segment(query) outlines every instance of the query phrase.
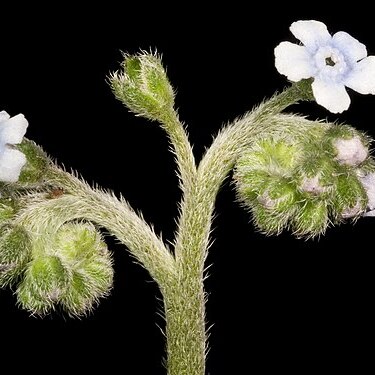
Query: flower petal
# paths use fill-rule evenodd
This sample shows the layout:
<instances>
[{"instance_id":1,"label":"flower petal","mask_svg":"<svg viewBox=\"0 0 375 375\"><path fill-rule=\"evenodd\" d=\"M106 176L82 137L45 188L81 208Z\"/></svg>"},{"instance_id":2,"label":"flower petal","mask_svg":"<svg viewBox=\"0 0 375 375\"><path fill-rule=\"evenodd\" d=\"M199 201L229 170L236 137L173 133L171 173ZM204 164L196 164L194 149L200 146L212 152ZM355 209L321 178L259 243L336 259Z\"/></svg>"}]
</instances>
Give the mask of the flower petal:
<instances>
[{"instance_id":1,"label":"flower petal","mask_svg":"<svg viewBox=\"0 0 375 375\"><path fill-rule=\"evenodd\" d=\"M1 123L0 124L0 144L16 144L21 143L24 135L28 126L28 122L22 114L19 114Z\"/></svg>"},{"instance_id":2,"label":"flower petal","mask_svg":"<svg viewBox=\"0 0 375 375\"><path fill-rule=\"evenodd\" d=\"M304 46L300 46L289 42L281 42L275 49L275 65L277 70L282 74L287 76L289 80L296 82L302 79L306 79L311 77L314 75L315 69L311 62L311 57L307 50Z\"/></svg>"},{"instance_id":3,"label":"flower petal","mask_svg":"<svg viewBox=\"0 0 375 375\"><path fill-rule=\"evenodd\" d=\"M350 104L350 98L343 84L339 84L328 82L323 81L319 79L315 79L312 85L313 94L315 98L317 103L324 107L333 113L340 113L347 110Z\"/></svg>"},{"instance_id":4,"label":"flower petal","mask_svg":"<svg viewBox=\"0 0 375 375\"><path fill-rule=\"evenodd\" d=\"M369 56L356 64L354 68L345 81L345 85L358 92L362 94L371 94L375 95L375 56Z\"/></svg>"},{"instance_id":5,"label":"flower petal","mask_svg":"<svg viewBox=\"0 0 375 375\"><path fill-rule=\"evenodd\" d=\"M25 155L21 152L17 150L12 149L6 146L2 151L0 155L0 181L7 182L17 182L18 179L21 172L22 167L26 164L26 159Z\"/></svg>"},{"instance_id":6,"label":"flower petal","mask_svg":"<svg viewBox=\"0 0 375 375\"><path fill-rule=\"evenodd\" d=\"M329 33L325 24L321 22L313 20L308 20L306 21L298 21L293 23L290 27L290 29L294 36L298 39L311 51L316 51L320 47L328 44L331 40L331 36Z\"/></svg>"},{"instance_id":7,"label":"flower petal","mask_svg":"<svg viewBox=\"0 0 375 375\"><path fill-rule=\"evenodd\" d=\"M335 33L332 39L333 45L351 59L356 62L366 57L367 55L367 50L365 45L361 43L356 39L349 34L343 31Z\"/></svg>"},{"instance_id":8,"label":"flower petal","mask_svg":"<svg viewBox=\"0 0 375 375\"><path fill-rule=\"evenodd\" d=\"M10 115L5 111L1 111L0 114L0 123L9 119L10 117Z\"/></svg>"}]
</instances>

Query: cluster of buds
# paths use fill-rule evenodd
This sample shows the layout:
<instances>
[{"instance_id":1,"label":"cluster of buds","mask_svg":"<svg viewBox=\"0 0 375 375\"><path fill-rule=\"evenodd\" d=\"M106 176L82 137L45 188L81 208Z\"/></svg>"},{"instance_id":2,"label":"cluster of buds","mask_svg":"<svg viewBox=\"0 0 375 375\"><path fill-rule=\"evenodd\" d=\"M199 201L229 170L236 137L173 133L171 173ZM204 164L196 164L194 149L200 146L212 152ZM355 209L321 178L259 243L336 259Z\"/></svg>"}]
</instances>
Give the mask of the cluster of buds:
<instances>
[{"instance_id":1,"label":"cluster of buds","mask_svg":"<svg viewBox=\"0 0 375 375\"><path fill-rule=\"evenodd\" d=\"M350 126L316 123L312 128L293 136L286 134L257 140L239 159L236 165L234 176L239 200L251 211L253 220L257 228L265 234L280 234L283 229L290 229L299 237L314 237L324 233L329 224L337 224L346 219L356 219L365 214L368 207L369 200L365 185L363 184L364 178L375 170L375 163L369 152L370 138Z\"/></svg>"},{"instance_id":2,"label":"cluster of buds","mask_svg":"<svg viewBox=\"0 0 375 375\"><path fill-rule=\"evenodd\" d=\"M0 289L9 286L15 289L19 305L34 315L45 315L59 306L72 317L82 315L90 311L100 297L107 295L112 286L113 278L112 259L99 231L92 224L84 222L67 222L51 229L44 225L44 217L33 216L33 220L39 222L38 231L33 231L20 220L20 215L28 209L28 205L36 197L43 200L57 199L50 191L55 188L48 183L46 176L51 163L47 155L33 142L23 138L28 124L23 114L11 118L4 110L0 115ZM52 211L45 215L55 215Z\"/></svg>"},{"instance_id":3,"label":"cluster of buds","mask_svg":"<svg viewBox=\"0 0 375 375\"><path fill-rule=\"evenodd\" d=\"M69 315L80 316L91 310L100 297L107 295L112 286L113 278L113 270L111 256L100 234L92 224L87 223L73 222L64 224L52 235L48 233L30 233L22 226L17 224L17 204L15 200L9 197L0 201L0 287L10 286L15 287L19 305L36 315L44 315L60 305Z\"/></svg>"},{"instance_id":4,"label":"cluster of buds","mask_svg":"<svg viewBox=\"0 0 375 375\"><path fill-rule=\"evenodd\" d=\"M99 298L107 295L111 288L113 279L113 270L110 254L99 233L93 225L85 223L67 223L60 228L48 246L42 242L36 242L31 259L27 265L22 279L16 291L19 303L24 308L35 314L44 315L60 305L68 314L78 316L90 311ZM38 248L41 244L45 245Z\"/></svg>"}]
</instances>

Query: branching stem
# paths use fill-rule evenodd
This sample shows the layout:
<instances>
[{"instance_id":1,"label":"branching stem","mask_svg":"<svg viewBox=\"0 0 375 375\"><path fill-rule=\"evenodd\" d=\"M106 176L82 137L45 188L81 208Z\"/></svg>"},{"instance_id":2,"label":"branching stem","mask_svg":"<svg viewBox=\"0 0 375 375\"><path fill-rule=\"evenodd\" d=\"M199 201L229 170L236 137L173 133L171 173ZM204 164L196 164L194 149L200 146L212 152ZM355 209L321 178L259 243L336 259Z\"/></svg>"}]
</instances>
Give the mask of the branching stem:
<instances>
[{"instance_id":1,"label":"branching stem","mask_svg":"<svg viewBox=\"0 0 375 375\"><path fill-rule=\"evenodd\" d=\"M89 220L105 228L125 245L133 256L143 265L158 284L164 297L167 345L167 367L169 375L205 375L206 338L205 313L204 270L215 202L220 186L233 167L238 157L257 137L271 134L281 130L286 131L296 125L278 114L286 107L302 99L309 99L308 95L301 85L295 85L275 96L221 131L203 158L197 170L187 134L175 113L166 113L163 118L163 127L166 131L174 148L181 180L183 195L174 256L167 248L141 216L137 215L123 199L119 200L113 195L90 187L80 180L56 167L51 168L47 177L47 183L63 189L64 195L55 199L31 201L18 217L18 222L27 228L35 237L46 228L57 231L63 223L77 219ZM302 126L309 125L307 120Z\"/></svg>"}]
</instances>

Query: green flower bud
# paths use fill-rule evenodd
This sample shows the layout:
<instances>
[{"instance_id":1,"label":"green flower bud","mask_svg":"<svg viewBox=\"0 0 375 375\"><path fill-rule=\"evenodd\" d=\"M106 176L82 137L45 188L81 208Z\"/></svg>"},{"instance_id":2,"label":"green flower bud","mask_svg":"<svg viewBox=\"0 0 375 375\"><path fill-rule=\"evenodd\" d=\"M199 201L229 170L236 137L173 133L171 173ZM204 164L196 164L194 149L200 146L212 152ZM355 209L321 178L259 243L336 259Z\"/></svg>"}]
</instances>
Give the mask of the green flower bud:
<instances>
[{"instance_id":1,"label":"green flower bud","mask_svg":"<svg viewBox=\"0 0 375 375\"><path fill-rule=\"evenodd\" d=\"M108 254L90 258L74 270L72 278L67 289L60 300L64 308L70 315L77 316L85 314L91 311L94 305L98 302L99 298L107 296L112 287L113 279L113 273L112 262Z\"/></svg>"},{"instance_id":2,"label":"green flower bud","mask_svg":"<svg viewBox=\"0 0 375 375\"><path fill-rule=\"evenodd\" d=\"M367 204L367 195L365 190L363 186L358 179L358 177L352 174L342 174L337 177L336 189L334 199L332 203L333 209L334 215L335 213L336 220L340 221L341 219L354 218L358 218L365 211Z\"/></svg>"},{"instance_id":3,"label":"green flower bud","mask_svg":"<svg viewBox=\"0 0 375 375\"><path fill-rule=\"evenodd\" d=\"M233 177L236 183L239 194L240 201L252 201L258 196L264 194L269 187L278 183L280 177L287 177L291 176L294 169L297 164L300 157L300 150L295 146L281 140L276 141L268 139L262 139L254 144L252 148L238 159Z\"/></svg>"},{"instance_id":4,"label":"green flower bud","mask_svg":"<svg viewBox=\"0 0 375 375\"><path fill-rule=\"evenodd\" d=\"M289 218L288 216L282 214L278 214L274 211L267 209L264 205L256 203L252 205L251 211L252 215L252 220L257 229L262 233L266 235L277 235L281 233L286 228L288 224Z\"/></svg>"},{"instance_id":5,"label":"green flower bud","mask_svg":"<svg viewBox=\"0 0 375 375\"><path fill-rule=\"evenodd\" d=\"M365 212L368 199L359 177L375 171L375 164L368 151L370 140L363 134L348 126L333 125L312 127L300 135L294 134L288 141L276 134L275 138L263 139L255 143L238 159L234 174L239 201L251 211L254 223L265 234L278 234L284 229L291 228L298 237L314 237L324 233L330 222L337 223L347 218L357 218Z\"/></svg>"},{"instance_id":6,"label":"green flower bud","mask_svg":"<svg viewBox=\"0 0 375 375\"><path fill-rule=\"evenodd\" d=\"M173 108L174 102L174 94L173 89L169 82L161 61L159 56L149 53L144 52L136 55L124 55L123 71L114 73L110 76L110 84L117 99L118 99L134 113L143 116L152 120L160 120L165 112Z\"/></svg>"},{"instance_id":7,"label":"green flower bud","mask_svg":"<svg viewBox=\"0 0 375 375\"><path fill-rule=\"evenodd\" d=\"M57 231L53 244L53 252L58 255L63 259L65 264L69 264L71 266L76 265L98 255L103 255L108 253L108 251L105 243L102 239L99 232L96 230L95 226L89 223L66 223Z\"/></svg>"},{"instance_id":8,"label":"green flower bud","mask_svg":"<svg viewBox=\"0 0 375 375\"><path fill-rule=\"evenodd\" d=\"M262 195L258 196L258 201L264 205L265 207L277 212L284 212L290 210L294 205L298 199L296 192L296 188L294 184L289 179L281 177L282 178L274 179L270 180L267 186L266 190Z\"/></svg>"},{"instance_id":9,"label":"green flower bud","mask_svg":"<svg viewBox=\"0 0 375 375\"><path fill-rule=\"evenodd\" d=\"M321 197L329 198L332 192L335 182L336 174L335 169L335 165L330 158L324 157L324 151L314 153L308 152L301 162L296 172L296 178L299 190L306 199L310 197Z\"/></svg>"},{"instance_id":10,"label":"green flower bud","mask_svg":"<svg viewBox=\"0 0 375 375\"><path fill-rule=\"evenodd\" d=\"M254 222L258 229L267 234L279 234L287 225L289 218L294 212L297 199L297 190L295 185L290 178L300 158L300 151L297 145L293 145L289 142L281 140L262 139L254 144L252 148L239 159L235 170L234 177L237 187L239 200L252 212Z\"/></svg>"},{"instance_id":11,"label":"green flower bud","mask_svg":"<svg viewBox=\"0 0 375 375\"><path fill-rule=\"evenodd\" d=\"M71 223L63 226L58 233L56 237L56 252L60 254L65 263L72 271L72 278L67 288L60 301L65 310L71 315L82 315L92 310L94 304L98 302L99 298L107 296L113 284L113 270L111 256L105 244L93 225L89 224L83 224Z\"/></svg>"},{"instance_id":12,"label":"green flower bud","mask_svg":"<svg viewBox=\"0 0 375 375\"><path fill-rule=\"evenodd\" d=\"M254 221L261 231L268 234L277 234L281 233L281 230L286 228L290 217L295 213L296 203L298 200L298 196L296 193L296 187L291 181L285 178L280 178L270 181L265 191L257 197L258 204L258 208L253 210Z\"/></svg>"},{"instance_id":13,"label":"green flower bud","mask_svg":"<svg viewBox=\"0 0 375 375\"><path fill-rule=\"evenodd\" d=\"M324 233L329 223L327 203L324 200L314 199L315 200L305 201L296 212L296 214L292 221L292 227L294 234L298 237L313 237L318 236Z\"/></svg>"},{"instance_id":14,"label":"green flower bud","mask_svg":"<svg viewBox=\"0 0 375 375\"><path fill-rule=\"evenodd\" d=\"M28 261L29 261L31 253L31 244L27 232L21 227L10 225L3 225L0 229L0 287L2 287L13 284L20 276L24 270Z\"/></svg>"},{"instance_id":15,"label":"green flower bud","mask_svg":"<svg viewBox=\"0 0 375 375\"><path fill-rule=\"evenodd\" d=\"M93 225L85 223L67 223L60 228L53 239L47 242L49 248L39 248L40 244L45 247L46 243L40 243L36 246L34 258L29 264L24 277L17 290L18 300L22 307L37 315L44 315L59 305L72 316L82 315L90 311L100 298L107 295L112 287L113 277L113 272L111 256L101 238L100 234Z\"/></svg>"},{"instance_id":16,"label":"green flower bud","mask_svg":"<svg viewBox=\"0 0 375 375\"><path fill-rule=\"evenodd\" d=\"M18 180L18 184L22 186L31 186L42 182L50 162L48 157L43 150L32 141L24 139L21 144L16 147L26 156L27 161L25 165L22 169Z\"/></svg>"},{"instance_id":17,"label":"green flower bud","mask_svg":"<svg viewBox=\"0 0 375 375\"><path fill-rule=\"evenodd\" d=\"M258 159L258 164L252 162L251 164L253 168L262 168L271 174L276 175L283 175L290 174L297 164L301 156L300 149L296 143L294 144L290 141L283 140L263 139L254 145L252 152L255 157L254 161ZM248 157L252 157L249 154Z\"/></svg>"},{"instance_id":18,"label":"green flower bud","mask_svg":"<svg viewBox=\"0 0 375 375\"><path fill-rule=\"evenodd\" d=\"M15 200L10 197L6 197L8 198L0 198L0 225L1 225L7 222L13 218L15 214L17 208L17 204Z\"/></svg>"},{"instance_id":19,"label":"green flower bud","mask_svg":"<svg viewBox=\"0 0 375 375\"><path fill-rule=\"evenodd\" d=\"M236 179L238 194L239 201L243 202L246 207L246 203L250 203L266 191L268 185L272 177L269 173L262 170L251 170L247 171L243 169L238 168L234 177Z\"/></svg>"},{"instance_id":20,"label":"green flower bud","mask_svg":"<svg viewBox=\"0 0 375 375\"><path fill-rule=\"evenodd\" d=\"M64 292L71 277L68 270L64 267L59 257L55 256L42 255L35 258L31 263L25 273L24 279L17 288L17 295L19 304L25 309L29 310L33 314L40 315L44 315L55 307L56 302L58 302Z\"/></svg>"}]
</instances>

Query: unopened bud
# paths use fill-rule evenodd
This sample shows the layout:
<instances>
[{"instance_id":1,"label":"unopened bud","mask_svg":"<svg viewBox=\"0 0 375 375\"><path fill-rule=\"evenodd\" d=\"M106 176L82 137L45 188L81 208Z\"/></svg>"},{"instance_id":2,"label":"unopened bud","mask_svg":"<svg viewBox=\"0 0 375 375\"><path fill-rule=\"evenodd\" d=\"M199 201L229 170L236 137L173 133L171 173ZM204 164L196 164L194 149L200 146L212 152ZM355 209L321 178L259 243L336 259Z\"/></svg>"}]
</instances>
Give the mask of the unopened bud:
<instances>
[{"instance_id":1,"label":"unopened bud","mask_svg":"<svg viewBox=\"0 0 375 375\"><path fill-rule=\"evenodd\" d=\"M142 53L135 55L124 55L123 70L112 74L110 78L110 83L113 91L116 97L133 112L137 114L153 120L160 120L166 110L172 109L174 104L174 94L172 86L170 84L160 58L156 54L146 53Z\"/></svg>"},{"instance_id":2,"label":"unopened bud","mask_svg":"<svg viewBox=\"0 0 375 375\"><path fill-rule=\"evenodd\" d=\"M22 307L37 315L45 315L60 305L69 315L76 316L81 315L90 311L99 298L107 295L111 289L113 278L113 271L111 257L99 233L93 225L84 223L69 223L62 226L53 239L45 244L39 242L34 250L33 259L28 265L24 278L17 290L18 301Z\"/></svg>"},{"instance_id":3,"label":"unopened bud","mask_svg":"<svg viewBox=\"0 0 375 375\"><path fill-rule=\"evenodd\" d=\"M24 279L17 288L18 301L23 308L28 310L33 314L40 315L44 315L54 308L55 304L64 292L70 276L68 271L63 265L58 256L44 256L42 255L35 258L26 270Z\"/></svg>"},{"instance_id":4,"label":"unopened bud","mask_svg":"<svg viewBox=\"0 0 375 375\"><path fill-rule=\"evenodd\" d=\"M24 139L22 143L16 147L26 156L26 163L22 169L18 180L18 184L25 186L33 185L42 183L48 167L50 162L50 160L43 150L32 141L30 140Z\"/></svg>"},{"instance_id":5,"label":"unopened bud","mask_svg":"<svg viewBox=\"0 0 375 375\"><path fill-rule=\"evenodd\" d=\"M24 270L28 261L29 261L31 252L31 245L28 234L22 227L14 226L10 224L5 224L0 229L0 287L13 284L20 276Z\"/></svg>"},{"instance_id":6,"label":"unopened bud","mask_svg":"<svg viewBox=\"0 0 375 375\"><path fill-rule=\"evenodd\" d=\"M362 141L358 136L354 136L353 138L347 139L340 138L335 140L333 143L336 150L337 154L336 158L340 164L350 165L352 166L356 166L363 162L368 156L368 148L364 145Z\"/></svg>"}]
</instances>

